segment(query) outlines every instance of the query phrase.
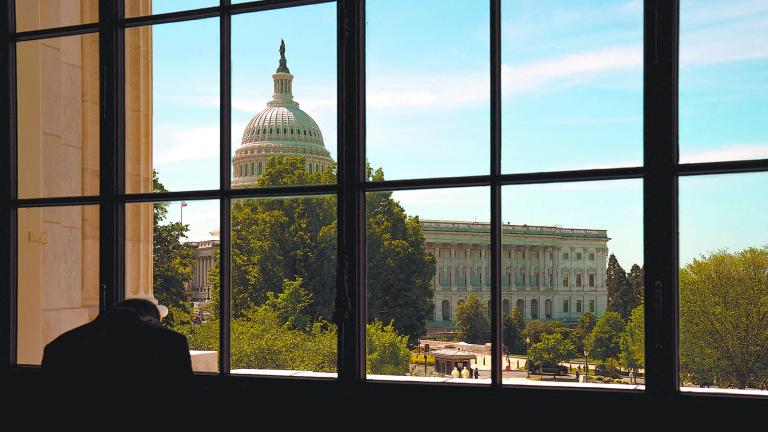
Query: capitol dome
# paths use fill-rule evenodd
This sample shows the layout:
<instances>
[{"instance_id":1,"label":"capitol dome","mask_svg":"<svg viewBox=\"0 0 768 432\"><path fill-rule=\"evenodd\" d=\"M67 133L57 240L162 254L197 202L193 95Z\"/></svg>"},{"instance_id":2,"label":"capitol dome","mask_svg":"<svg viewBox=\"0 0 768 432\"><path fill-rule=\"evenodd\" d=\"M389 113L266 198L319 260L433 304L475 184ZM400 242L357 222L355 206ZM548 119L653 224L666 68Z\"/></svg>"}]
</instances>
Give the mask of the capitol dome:
<instances>
[{"instance_id":1,"label":"capitol dome","mask_svg":"<svg viewBox=\"0 0 768 432\"><path fill-rule=\"evenodd\" d=\"M310 172L323 171L334 162L324 145L322 134L316 122L309 115L299 108L299 104L293 100L292 89L292 77L286 63L284 43L281 41L280 53L281 57L277 71L273 74L274 88L273 99L267 103L267 107L252 118L244 131L240 146L236 151L232 161L233 165L233 187L244 187L253 186L262 174L269 158L277 156L297 156L304 157L306 161L306 169Z\"/></svg>"}]
</instances>

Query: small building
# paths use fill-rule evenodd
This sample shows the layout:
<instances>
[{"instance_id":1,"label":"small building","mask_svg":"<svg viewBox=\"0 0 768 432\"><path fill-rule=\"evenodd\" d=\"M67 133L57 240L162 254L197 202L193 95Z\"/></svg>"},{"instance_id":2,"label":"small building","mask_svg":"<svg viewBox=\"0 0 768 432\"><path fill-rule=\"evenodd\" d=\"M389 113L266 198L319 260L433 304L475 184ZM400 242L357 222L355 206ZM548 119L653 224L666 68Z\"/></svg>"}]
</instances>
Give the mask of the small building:
<instances>
[{"instance_id":1,"label":"small building","mask_svg":"<svg viewBox=\"0 0 768 432\"><path fill-rule=\"evenodd\" d=\"M435 359L435 368L438 373L449 375L455 366L460 372L466 365L467 369L471 369L471 363L473 359L476 363L476 354L472 352L462 350L457 348L453 345L446 345L444 348L429 352Z\"/></svg>"}]
</instances>

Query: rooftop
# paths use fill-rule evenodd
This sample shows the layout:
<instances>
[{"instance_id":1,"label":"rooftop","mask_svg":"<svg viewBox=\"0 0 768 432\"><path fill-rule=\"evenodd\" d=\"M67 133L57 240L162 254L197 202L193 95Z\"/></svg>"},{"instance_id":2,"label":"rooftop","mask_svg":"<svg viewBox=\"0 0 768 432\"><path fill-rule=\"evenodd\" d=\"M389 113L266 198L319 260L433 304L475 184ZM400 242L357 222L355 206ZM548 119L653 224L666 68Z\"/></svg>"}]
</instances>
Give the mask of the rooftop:
<instances>
[{"instance_id":1,"label":"rooftop","mask_svg":"<svg viewBox=\"0 0 768 432\"><path fill-rule=\"evenodd\" d=\"M610 240L607 234L607 230L603 230L572 228L565 228L558 226L547 226L525 225L502 224L502 234L512 234L535 235L565 237L594 238ZM490 222L484 222L453 221L437 220L422 220L420 222L423 230L430 232L454 232L477 233L490 233Z\"/></svg>"}]
</instances>

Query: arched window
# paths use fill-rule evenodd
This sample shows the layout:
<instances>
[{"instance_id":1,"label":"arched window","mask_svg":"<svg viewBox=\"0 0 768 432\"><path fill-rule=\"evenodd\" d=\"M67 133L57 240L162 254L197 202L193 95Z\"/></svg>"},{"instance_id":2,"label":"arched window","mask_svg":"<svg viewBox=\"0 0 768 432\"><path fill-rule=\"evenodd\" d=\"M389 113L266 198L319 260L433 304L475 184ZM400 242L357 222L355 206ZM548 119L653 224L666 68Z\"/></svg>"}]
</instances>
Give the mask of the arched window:
<instances>
[{"instance_id":1,"label":"arched window","mask_svg":"<svg viewBox=\"0 0 768 432\"><path fill-rule=\"evenodd\" d=\"M293 134L294 133L294 129L292 128L290 128L290 134Z\"/></svg>"},{"instance_id":2,"label":"arched window","mask_svg":"<svg viewBox=\"0 0 768 432\"><path fill-rule=\"evenodd\" d=\"M530 313L531 319L538 319L539 317L539 311L538 300L534 299L532 300L531 301L531 309Z\"/></svg>"},{"instance_id":3,"label":"arched window","mask_svg":"<svg viewBox=\"0 0 768 432\"><path fill-rule=\"evenodd\" d=\"M303 130L304 137L305 136L307 135L307 130Z\"/></svg>"},{"instance_id":4,"label":"arched window","mask_svg":"<svg viewBox=\"0 0 768 432\"><path fill-rule=\"evenodd\" d=\"M276 134L280 134L280 128L276 128Z\"/></svg>"},{"instance_id":5,"label":"arched window","mask_svg":"<svg viewBox=\"0 0 768 432\"><path fill-rule=\"evenodd\" d=\"M263 171L263 164L264 163L260 162L258 164L258 175L262 175Z\"/></svg>"},{"instance_id":6,"label":"arched window","mask_svg":"<svg viewBox=\"0 0 768 432\"><path fill-rule=\"evenodd\" d=\"M516 303L516 307L517 307L522 317L526 316L525 315L525 303L523 299L518 299Z\"/></svg>"},{"instance_id":7,"label":"arched window","mask_svg":"<svg viewBox=\"0 0 768 432\"><path fill-rule=\"evenodd\" d=\"M552 319L552 311L553 307L551 299L546 299L545 302L545 315L546 319Z\"/></svg>"},{"instance_id":8,"label":"arched window","mask_svg":"<svg viewBox=\"0 0 768 432\"><path fill-rule=\"evenodd\" d=\"M287 128L284 128L283 131L284 134L288 133L287 132Z\"/></svg>"},{"instance_id":9,"label":"arched window","mask_svg":"<svg viewBox=\"0 0 768 432\"><path fill-rule=\"evenodd\" d=\"M250 170L251 176L255 175L255 165L256 164L252 163L250 165Z\"/></svg>"},{"instance_id":10,"label":"arched window","mask_svg":"<svg viewBox=\"0 0 768 432\"><path fill-rule=\"evenodd\" d=\"M503 302L503 313L504 315L508 315L511 313L510 304L509 300L508 299L504 299Z\"/></svg>"},{"instance_id":11,"label":"arched window","mask_svg":"<svg viewBox=\"0 0 768 432\"><path fill-rule=\"evenodd\" d=\"M274 133L273 132L272 128L270 128L269 131L270 134Z\"/></svg>"},{"instance_id":12,"label":"arched window","mask_svg":"<svg viewBox=\"0 0 768 432\"><path fill-rule=\"evenodd\" d=\"M310 173L314 172L313 171L313 165L311 162L308 167L309 174Z\"/></svg>"},{"instance_id":13,"label":"arched window","mask_svg":"<svg viewBox=\"0 0 768 432\"><path fill-rule=\"evenodd\" d=\"M447 321L451 319L451 305L449 300L443 300L442 303L442 320Z\"/></svg>"}]
</instances>

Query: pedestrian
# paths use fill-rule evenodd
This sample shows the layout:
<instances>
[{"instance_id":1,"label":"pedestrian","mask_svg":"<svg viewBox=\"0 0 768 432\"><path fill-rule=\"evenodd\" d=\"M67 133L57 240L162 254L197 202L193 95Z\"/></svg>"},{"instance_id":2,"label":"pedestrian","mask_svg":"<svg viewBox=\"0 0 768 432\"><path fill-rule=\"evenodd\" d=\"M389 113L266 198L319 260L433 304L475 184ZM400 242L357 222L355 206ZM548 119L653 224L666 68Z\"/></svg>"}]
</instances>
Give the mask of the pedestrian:
<instances>
[{"instance_id":1,"label":"pedestrian","mask_svg":"<svg viewBox=\"0 0 768 432\"><path fill-rule=\"evenodd\" d=\"M479 368L475 368L474 371L474 377L475 379L479 379Z\"/></svg>"},{"instance_id":2,"label":"pedestrian","mask_svg":"<svg viewBox=\"0 0 768 432\"><path fill-rule=\"evenodd\" d=\"M576 371L576 381L579 382L580 376L580 369Z\"/></svg>"}]
</instances>

